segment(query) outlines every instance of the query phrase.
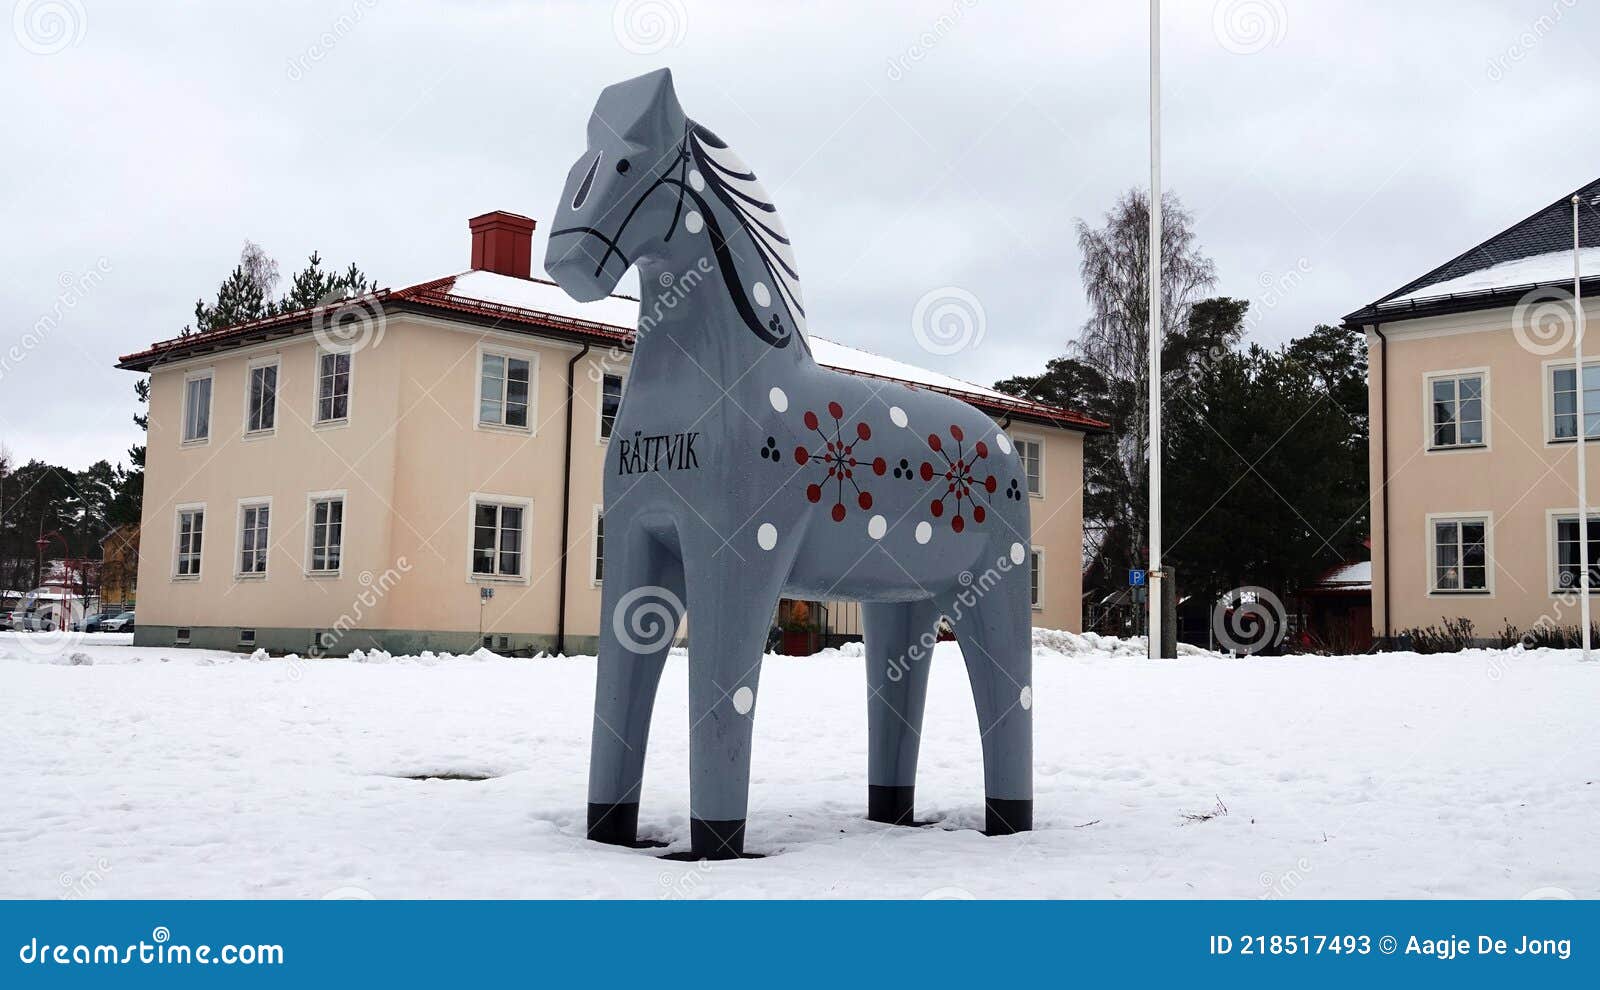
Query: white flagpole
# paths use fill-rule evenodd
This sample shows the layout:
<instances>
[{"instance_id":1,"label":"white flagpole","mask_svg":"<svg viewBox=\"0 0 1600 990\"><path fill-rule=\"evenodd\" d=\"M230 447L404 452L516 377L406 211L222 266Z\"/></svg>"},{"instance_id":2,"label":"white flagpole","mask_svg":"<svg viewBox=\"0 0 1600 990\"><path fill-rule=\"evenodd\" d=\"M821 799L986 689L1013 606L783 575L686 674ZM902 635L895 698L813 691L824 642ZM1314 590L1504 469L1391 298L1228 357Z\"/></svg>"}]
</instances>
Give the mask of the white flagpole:
<instances>
[{"instance_id":1,"label":"white flagpole","mask_svg":"<svg viewBox=\"0 0 1600 990\"><path fill-rule=\"evenodd\" d=\"M1586 461L1587 432L1583 356L1584 314L1582 306L1580 248L1580 197L1575 194L1572 198L1573 209L1574 317L1574 342L1576 393L1576 417L1579 425L1577 443L1577 471L1580 565L1581 569L1580 596L1582 659L1588 662L1591 658L1590 582Z\"/></svg>"},{"instance_id":2,"label":"white flagpole","mask_svg":"<svg viewBox=\"0 0 1600 990\"><path fill-rule=\"evenodd\" d=\"M1160 0L1150 0L1150 165L1148 295L1149 299L1148 344L1149 435L1148 440L1149 497L1148 523L1149 535L1148 590L1148 656L1152 659L1161 659L1162 651L1164 608L1164 577L1162 573L1161 492L1161 454L1160 351L1162 340L1161 303L1161 250L1162 228L1160 162Z\"/></svg>"}]
</instances>

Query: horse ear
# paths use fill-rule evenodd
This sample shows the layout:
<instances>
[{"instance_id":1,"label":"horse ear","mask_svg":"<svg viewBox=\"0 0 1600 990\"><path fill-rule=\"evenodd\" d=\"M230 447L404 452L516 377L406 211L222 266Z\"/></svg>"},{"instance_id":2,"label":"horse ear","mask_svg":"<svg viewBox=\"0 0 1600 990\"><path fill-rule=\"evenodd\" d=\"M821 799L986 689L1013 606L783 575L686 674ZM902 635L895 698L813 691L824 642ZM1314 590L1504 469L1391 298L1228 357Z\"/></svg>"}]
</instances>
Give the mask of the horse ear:
<instances>
[{"instance_id":1,"label":"horse ear","mask_svg":"<svg viewBox=\"0 0 1600 990\"><path fill-rule=\"evenodd\" d=\"M623 84L633 91L637 115L627 129L626 136L652 146L670 145L677 141L684 125L685 116L677 97L670 69L662 68Z\"/></svg>"}]
</instances>

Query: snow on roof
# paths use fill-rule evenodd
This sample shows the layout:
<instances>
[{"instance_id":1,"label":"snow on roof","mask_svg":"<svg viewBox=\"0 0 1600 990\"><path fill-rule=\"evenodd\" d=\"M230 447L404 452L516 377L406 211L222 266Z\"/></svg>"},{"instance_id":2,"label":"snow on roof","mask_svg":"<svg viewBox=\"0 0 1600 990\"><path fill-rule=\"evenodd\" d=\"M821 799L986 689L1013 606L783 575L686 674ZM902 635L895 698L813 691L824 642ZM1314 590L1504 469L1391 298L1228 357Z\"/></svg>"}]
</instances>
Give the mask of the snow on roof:
<instances>
[{"instance_id":1,"label":"snow on roof","mask_svg":"<svg viewBox=\"0 0 1600 990\"><path fill-rule=\"evenodd\" d=\"M630 332L638 325L640 300L628 296L614 295L589 303L579 303L553 282L535 278L520 278L483 270L473 270L457 276L449 291L452 296L605 324Z\"/></svg>"},{"instance_id":2,"label":"snow on roof","mask_svg":"<svg viewBox=\"0 0 1600 990\"><path fill-rule=\"evenodd\" d=\"M1545 253L1503 262L1441 282L1428 285L1380 304L1385 307L1451 295L1479 293L1554 282L1570 282L1573 276L1573 258L1570 250ZM1579 251L1581 269L1586 276L1600 274L1600 247L1590 247Z\"/></svg>"},{"instance_id":3,"label":"snow on roof","mask_svg":"<svg viewBox=\"0 0 1600 990\"><path fill-rule=\"evenodd\" d=\"M577 302L553 282L535 278L525 279L482 270L474 270L456 277L449 291L451 296L562 316L611 326L625 332L635 330L639 317L639 300L627 296L615 295L590 303ZM818 363L831 368L1013 402L1019 400L996 390L823 338L807 333L813 355Z\"/></svg>"},{"instance_id":4,"label":"snow on roof","mask_svg":"<svg viewBox=\"0 0 1600 990\"><path fill-rule=\"evenodd\" d=\"M1319 583L1320 588L1333 586L1351 588L1366 586L1370 588L1372 581L1372 567L1370 560L1344 564L1330 571Z\"/></svg>"}]
</instances>

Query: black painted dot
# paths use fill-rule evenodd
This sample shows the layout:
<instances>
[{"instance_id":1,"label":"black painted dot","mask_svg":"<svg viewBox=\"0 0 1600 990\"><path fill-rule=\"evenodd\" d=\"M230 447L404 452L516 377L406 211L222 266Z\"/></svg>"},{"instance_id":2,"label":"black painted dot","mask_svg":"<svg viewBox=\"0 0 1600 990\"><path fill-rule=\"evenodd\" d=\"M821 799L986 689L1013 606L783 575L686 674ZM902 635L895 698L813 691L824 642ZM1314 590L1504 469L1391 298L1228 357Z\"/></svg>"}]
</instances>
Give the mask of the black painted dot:
<instances>
[{"instance_id":1,"label":"black painted dot","mask_svg":"<svg viewBox=\"0 0 1600 990\"><path fill-rule=\"evenodd\" d=\"M630 164L627 158L618 160L616 168L619 174L624 174L628 172L630 168Z\"/></svg>"}]
</instances>

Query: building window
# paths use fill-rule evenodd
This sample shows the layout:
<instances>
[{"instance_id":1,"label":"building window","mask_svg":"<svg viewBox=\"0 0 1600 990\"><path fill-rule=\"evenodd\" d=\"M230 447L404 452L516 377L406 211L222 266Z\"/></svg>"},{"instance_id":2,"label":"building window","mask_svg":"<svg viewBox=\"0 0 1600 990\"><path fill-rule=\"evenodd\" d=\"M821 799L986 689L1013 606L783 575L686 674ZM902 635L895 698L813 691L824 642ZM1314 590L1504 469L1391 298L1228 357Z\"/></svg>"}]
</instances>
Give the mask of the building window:
<instances>
[{"instance_id":1,"label":"building window","mask_svg":"<svg viewBox=\"0 0 1600 990\"><path fill-rule=\"evenodd\" d=\"M621 401L623 388L623 379L621 375L604 374L601 381L599 423L600 437L603 441L612 435Z\"/></svg>"},{"instance_id":2,"label":"building window","mask_svg":"<svg viewBox=\"0 0 1600 990\"><path fill-rule=\"evenodd\" d=\"M531 364L530 359L503 353L485 352L481 354L479 410L478 422L485 425L527 429L529 423Z\"/></svg>"},{"instance_id":3,"label":"building window","mask_svg":"<svg viewBox=\"0 0 1600 990\"><path fill-rule=\"evenodd\" d=\"M267 559L269 543L269 527L270 505L266 503L241 504L240 517L240 549L238 575L243 576L265 575L267 569Z\"/></svg>"},{"instance_id":4,"label":"building window","mask_svg":"<svg viewBox=\"0 0 1600 990\"><path fill-rule=\"evenodd\" d=\"M212 389L212 374L208 373L187 378L185 382L185 395L183 437L183 443L198 443L208 440Z\"/></svg>"},{"instance_id":5,"label":"building window","mask_svg":"<svg viewBox=\"0 0 1600 990\"><path fill-rule=\"evenodd\" d=\"M1019 438L1013 438L1013 444L1022 463L1025 472L1028 494L1035 496L1042 496L1042 444L1038 440Z\"/></svg>"},{"instance_id":6,"label":"building window","mask_svg":"<svg viewBox=\"0 0 1600 990\"><path fill-rule=\"evenodd\" d=\"M1041 550L1030 550L1029 558L1030 576L1030 604L1036 609L1041 607L1041 597L1042 575L1043 568L1042 559L1043 554Z\"/></svg>"},{"instance_id":7,"label":"building window","mask_svg":"<svg viewBox=\"0 0 1600 990\"><path fill-rule=\"evenodd\" d=\"M602 507L596 506L594 512L594 530L592 583L597 586L601 584L603 579L604 545L603 520L603 512Z\"/></svg>"},{"instance_id":8,"label":"building window","mask_svg":"<svg viewBox=\"0 0 1600 990\"><path fill-rule=\"evenodd\" d=\"M310 546L308 571L313 574L327 574L339 572L341 565L344 497L324 497L312 499L310 514Z\"/></svg>"},{"instance_id":9,"label":"building window","mask_svg":"<svg viewBox=\"0 0 1600 990\"><path fill-rule=\"evenodd\" d=\"M202 544L205 512L203 508L180 509L178 515L175 573L180 577L200 577Z\"/></svg>"},{"instance_id":10,"label":"building window","mask_svg":"<svg viewBox=\"0 0 1600 990\"><path fill-rule=\"evenodd\" d=\"M1552 438L1559 440L1571 440L1577 437L1577 377L1574 367L1553 367L1551 375ZM1586 364L1583 370L1585 437L1600 436L1600 365Z\"/></svg>"},{"instance_id":11,"label":"building window","mask_svg":"<svg viewBox=\"0 0 1600 990\"><path fill-rule=\"evenodd\" d=\"M1431 591L1445 593L1484 593L1488 591L1487 519L1483 517L1435 518L1431 524Z\"/></svg>"},{"instance_id":12,"label":"building window","mask_svg":"<svg viewBox=\"0 0 1600 990\"><path fill-rule=\"evenodd\" d=\"M522 577L522 553L525 510L523 506L481 501L474 505L472 568L473 575L488 577Z\"/></svg>"},{"instance_id":13,"label":"building window","mask_svg":"<svg viewBox=\"0 0 1600 990\"><path fill-rule=\"evenodd\" d=\"M318 358L316 422L320 424L345 421L349 414L351 363L351 354L347 352L320 352Z\"/></svg>"},{"instance_id":14,"label":"building window","mask_svg":"<svg viewBox=\"0 0 1600 990\"><path fill-rule=\"evenodd\" d=\"M247 417L246 432L251 433L271 432L275 427L276 397L278 374L278 364L272 363L253 366L249 369L247 400Z\"/></svg>"},{"instance_id":15,"label":"building window","mask_svg":"<svg viewBox=\"0 0 1600 990\"><path fill-rule=\"evenodd\" d=\"M1582 578L1580 538L1577 513L1555 517L1555 527L1556 591L1579 589ZM1588 521L1589 588L1591 592L1600 587L1600 515L1590 514Z\"/></svg>"},{"instance_id":16,"label":"building window","mask_svg":"<svg viewBox=\"0 0 1600 990\"><path fill-rule=\"evenodd\" d=\"M1484 413L1484 377L1481 373L1429 377L1428 382L1431 410L1430 448L1435 449L1482 446L1485 442Z\"/></svg>"}]
</instances>

